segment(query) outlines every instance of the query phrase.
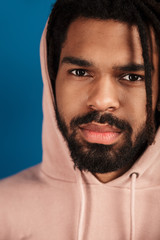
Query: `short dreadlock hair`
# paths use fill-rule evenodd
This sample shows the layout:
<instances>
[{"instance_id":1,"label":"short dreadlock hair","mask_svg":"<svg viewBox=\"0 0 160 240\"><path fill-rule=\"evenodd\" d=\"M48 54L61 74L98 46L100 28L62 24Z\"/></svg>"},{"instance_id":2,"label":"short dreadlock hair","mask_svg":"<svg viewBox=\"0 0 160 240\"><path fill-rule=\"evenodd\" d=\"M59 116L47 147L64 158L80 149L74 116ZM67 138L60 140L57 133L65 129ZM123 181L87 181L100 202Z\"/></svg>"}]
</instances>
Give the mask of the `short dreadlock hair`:
<instances>
[{"instance_id":1,"label":"short dreadlock hair","mask_svg":"<svg viewBox=\"0 0 160 240\"><path fill-rule=\"evenodd\" d=\"M47 32L47 53L48 69L51 80L54 93L55 93L55 82L58 70L60 55L62 46L65 41L68 29L71 23L76 19L80 17L91 18L102 20L106 20L111 19L126 23L130 25L135 25L137 26L141 42L143 59L144 59L145 73L146 101L147 101L146 108L147 117L146 124L147 128L148 144L152 144L154 140L156 127L160 123L160 119L158 111L156 111L156 125L154 118L152 108L152 84L151 71L152 65L151 60L149 52L151 48L151 44L148 40L150 37L149 25L153 28L156 39L157 46L159 57L160 55L160 34L160 3L155 0L87 0L57 0L53 8L49 18ZM160 68L160 62L159 64L159 70Z\"/></svg>"}]
</instances>

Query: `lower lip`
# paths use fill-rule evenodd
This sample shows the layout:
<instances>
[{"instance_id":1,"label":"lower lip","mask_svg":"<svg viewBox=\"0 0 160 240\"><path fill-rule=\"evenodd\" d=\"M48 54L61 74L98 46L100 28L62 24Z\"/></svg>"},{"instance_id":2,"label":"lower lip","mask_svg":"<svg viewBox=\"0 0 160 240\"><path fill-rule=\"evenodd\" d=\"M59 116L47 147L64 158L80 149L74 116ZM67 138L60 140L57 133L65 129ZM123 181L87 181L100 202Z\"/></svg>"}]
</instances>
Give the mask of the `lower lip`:
<instances>
[{"instance_id":1,"label":"lower lip","mask_svg":"<svg viewBox=\"0 0 160 240\"><path fill-rule=\"evenodd\" d=\"M121 134L120 132L99 132L91 131L86 129L82 129L82 128L80 129L82 134L86 141L90 142L91 143L95 143L109 145L116 143L116 142Z\"/></svg>"}]
</instances>

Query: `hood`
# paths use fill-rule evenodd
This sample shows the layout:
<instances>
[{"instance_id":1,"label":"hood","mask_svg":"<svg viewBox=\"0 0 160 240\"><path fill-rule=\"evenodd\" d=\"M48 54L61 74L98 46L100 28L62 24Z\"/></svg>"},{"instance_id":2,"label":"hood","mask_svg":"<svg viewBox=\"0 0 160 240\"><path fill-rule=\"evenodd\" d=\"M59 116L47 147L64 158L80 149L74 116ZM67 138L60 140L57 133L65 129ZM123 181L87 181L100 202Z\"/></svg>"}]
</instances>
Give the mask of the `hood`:
<instances>
[{"instance_id":1,"label":"hood","mask_svg":"<svg viewBox=\"0 0 160 240\"><path fill-rule=\"evenodd\" d=\"M58 128L56 120L55 112L54 108L55 102L50 79L47 66L47 52L46 39L47 23L42 35L40 47L40 51L41 67L43 82L43 126L42 135L43 155L43 159L41 167L42 172L51 178L64 181L71 182L77 182L80 176L82 182L88 184L104 184L99 181L96 177L89 172L80 172L77 168L75 171L73 162L71 158L69 150L65 141L61 133ZM160 180L160 175L158 165L160 165L160 129L158 129L156 136L155 141L152 145L148 147L144 153L128 171L120 177L106 184L110 186L117 187L121 187L125 188L130 186L130 177L132 173L136 173L138 177L136 187L140 188L149 187L155 186Z\"/></svg>"},{"instance_id":2,"label":"hood","mask_svg":"<svg viewBox=\"0 0 160 240\"><path fill-rule=\"evenodd\" d=\"M40 53L41 67L43 82L43 117L42 138L43 154L42 171L47 175L56 179L67 181L74 182L76 181L76 177L75 172L73 169L73 163L70 157L68 148L66 143L58 128L56 120L55 112L54 108L55 102L53 93L51 83L49 76L47 64L47 50L46 41L47 23L42 35L40 46Z\"/></svg>"}]
</instances>

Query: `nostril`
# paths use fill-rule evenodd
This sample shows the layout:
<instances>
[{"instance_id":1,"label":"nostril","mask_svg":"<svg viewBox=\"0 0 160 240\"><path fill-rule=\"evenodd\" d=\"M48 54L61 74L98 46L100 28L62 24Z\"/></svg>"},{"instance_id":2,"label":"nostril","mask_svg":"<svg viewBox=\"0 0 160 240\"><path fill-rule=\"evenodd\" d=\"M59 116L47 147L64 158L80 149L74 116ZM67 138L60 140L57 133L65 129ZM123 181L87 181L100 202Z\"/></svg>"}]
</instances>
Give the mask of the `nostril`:
<instances>
[{"instance_id":1,"label":"nostril","mask_svg":"<svg viewBox=\"0 0 160 240\"><path fill-rule=\"evenodd\" d=\"M107 111L112 112L116 110L118 108L115 106L116 107L112 106L114 107L110 106L108 107L106 106L104 107L100 105L96 107L95 105L91 105L91 103L88 107L92 110L101 111Z\"/></svg>"},{"instance_id":2,"label":"nostril","mask_svg":"<svg viewBox=\"0 0 160 240\"><path fill-rule=\"evenodd\" d=\"M93 105L89 105L89 108L93 110L97 110L97 108Z\"/></svg>"},{"instance_id":3,"label":"nostril","mask_svg":"<svg viewBox=\"0 0 160 240\"><path fill-rule=\"evenodd\" d=\"M109 107L105 110L108 111L115 111L116 109L116 107Z\"/></svg>"}]
</instances>

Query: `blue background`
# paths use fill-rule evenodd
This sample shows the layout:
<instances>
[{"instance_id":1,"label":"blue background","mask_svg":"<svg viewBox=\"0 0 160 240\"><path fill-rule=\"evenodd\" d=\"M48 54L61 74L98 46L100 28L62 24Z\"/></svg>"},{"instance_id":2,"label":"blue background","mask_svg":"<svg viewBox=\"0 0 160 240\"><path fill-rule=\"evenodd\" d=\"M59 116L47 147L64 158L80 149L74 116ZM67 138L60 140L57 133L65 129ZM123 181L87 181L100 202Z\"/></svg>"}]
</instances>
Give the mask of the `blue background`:
<instances>
[{"instance_id":1,"label":"blue background","mask_svg":"<svg viewBox=\"0 0 160 240\"><path fill-rule=\"evenodd\" d=\"M0 13L0 179L8 176L40 162L42 158L41 133L42 125L42 82L40 66L39 49L41 35L47 19L51 11L54 0L10 0L1 2Z\"/></svg>"}]
</instances>

